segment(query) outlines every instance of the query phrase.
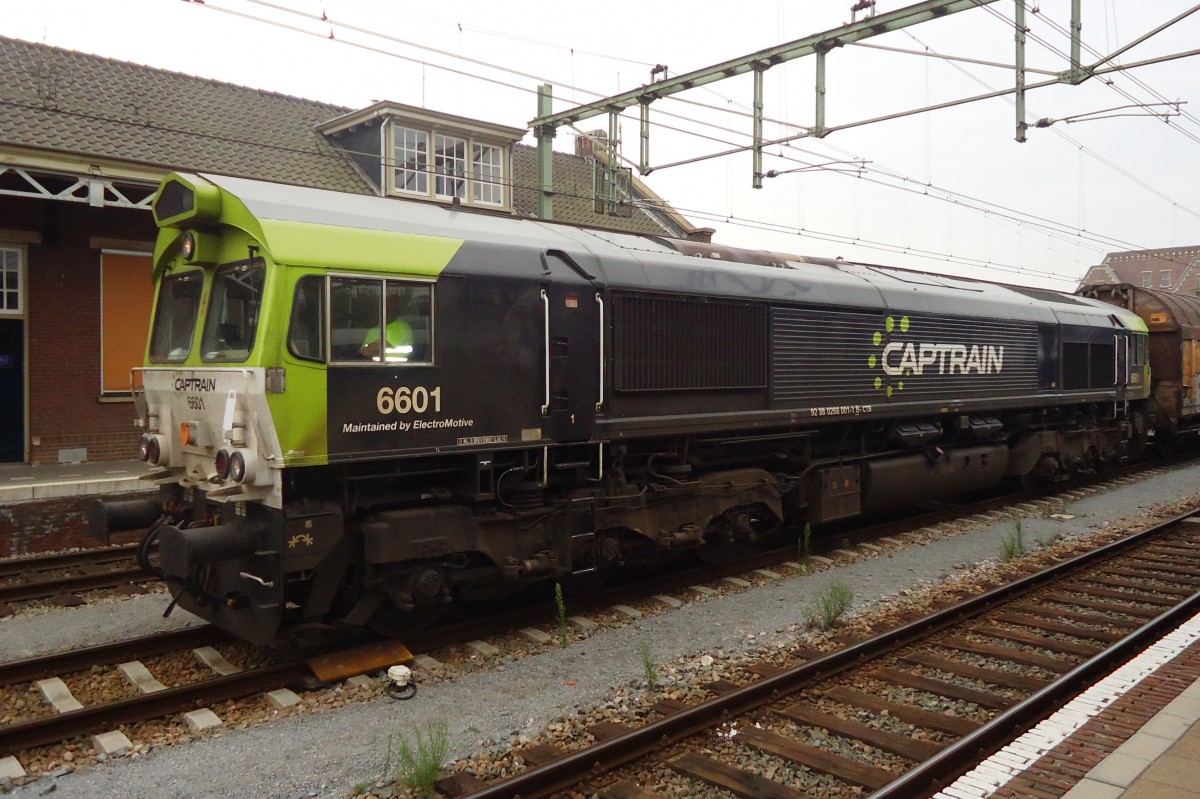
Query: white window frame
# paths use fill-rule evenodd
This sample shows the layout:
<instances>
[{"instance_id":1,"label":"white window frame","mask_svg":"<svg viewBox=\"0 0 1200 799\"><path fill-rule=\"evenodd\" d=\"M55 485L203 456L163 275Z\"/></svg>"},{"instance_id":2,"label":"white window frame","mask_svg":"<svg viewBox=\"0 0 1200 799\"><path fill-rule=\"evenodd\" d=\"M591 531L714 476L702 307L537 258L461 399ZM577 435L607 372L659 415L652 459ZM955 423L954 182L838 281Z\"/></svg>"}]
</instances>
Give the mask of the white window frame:
<instances>
[{"instance_id":1,"label":"white window frame","mask_svg":"<svg viewBox=\"0 0 1200 799\"><path fill-rule=\"evenodd\" d=\"M1172 277L1171 270L1160 270L1160 287L1164 288L1168 288L1172 285L1171 281Z\"/></svg>"},{"instance_id":2,"label":"white window frame","mask_svg":"<svg viewBox=\"0 0 1200 799\"><path fill-rule=\"evenodd\" d=\"M403 126L394 126L393 131L393 148L396 166L394 172L395 190L400 193L425 196L429 195L429 131Z\"/></svg>"},{"instance_id":3,"label":"white window frame","mask_svg":"<svg viewBox=\"0 0 1200 799\"><path fill-rule=\"evenodd\" d=\"M1142 271L1142 287L1147 288L1153 287L1153 276L1151 271Z\"/></svg>"},{"instance_id":4,"label":"white window frame","mask_svg":"<svg viewBox=\"0 0 1200 799\"><path fill-rule=\"evenodd\" d=\"M505 205L504 181L504 147L478 142L472 145L472 168L473 190L472 199L475 203L499 206Z\"/></svg>"},{"instance_id":5,"label":"white window frame","mask_svg":"<svg viewBox=\"0 0 1200 799\"><path fill-rule=\"evenodd\" d=\"M401 196L422 197L443 202L456 200L465 205L493 208L508 208L512 203L506 186L511 168L510 146L493 140L474 138L469 131L444 132L398 122L389 126L390 145L394 160L390 171L390 192Z\"/></svg>"},{"instance_id":6,"label":"white window frame","mask_svg":"<svg viewBox=\"0 0 1200 799\"><path fill-rule=\"evenodd\" d=\"M25 251L23 247L0 245L0 317L23 318L25 314L25 301L27 285L27 279L25 265ZM15 274L15 307L9 306L13 292L8 287L11 283ZM10 257L15 263L15 269L9 268Z\"/></svg>"},{"instance_id":7,"label":"white window frame","mask_svg":"<svg viewBox=\"0 0 1200 799\"><path fill-rule=\"evenodd\" d=\"M434 195L440 199L452 199L456 197L461 201L466 200L468 179L467 160L470 145L466 138L434 133Z\"/></svg>"}]
</instances>

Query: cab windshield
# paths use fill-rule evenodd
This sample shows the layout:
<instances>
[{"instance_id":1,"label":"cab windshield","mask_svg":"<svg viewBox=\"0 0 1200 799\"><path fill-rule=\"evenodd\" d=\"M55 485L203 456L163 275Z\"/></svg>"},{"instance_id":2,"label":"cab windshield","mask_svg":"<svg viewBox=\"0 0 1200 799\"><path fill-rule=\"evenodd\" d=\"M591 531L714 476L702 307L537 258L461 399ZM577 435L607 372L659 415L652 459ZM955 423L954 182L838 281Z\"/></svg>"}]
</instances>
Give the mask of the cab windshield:
<instances>
[{"instance_id":1,"label":"cab windshield","mask_svg":"<svg viewBox=\"0 0 1200 799\"><path fill-rule=\"evenodd\" d=\"M203 285L203 272L195 270L167 277L161 282L149 349L149 361L154 362L181 362L187 358L191 349L198 313Z\"/></svg>"},{"instance_id":2,"label":"cab windshield","mask_svg":"<svg viewBox=\"0 0 1200 799\"><path fill-rule=\"evenodd\" d=\"M265 279L265 263L260 257L250 261L245 261L221 267L214 278L206 319L202 344L202 359L206 361L245 361L253 347L260 313Z\"/></svg>"}]
</instances>

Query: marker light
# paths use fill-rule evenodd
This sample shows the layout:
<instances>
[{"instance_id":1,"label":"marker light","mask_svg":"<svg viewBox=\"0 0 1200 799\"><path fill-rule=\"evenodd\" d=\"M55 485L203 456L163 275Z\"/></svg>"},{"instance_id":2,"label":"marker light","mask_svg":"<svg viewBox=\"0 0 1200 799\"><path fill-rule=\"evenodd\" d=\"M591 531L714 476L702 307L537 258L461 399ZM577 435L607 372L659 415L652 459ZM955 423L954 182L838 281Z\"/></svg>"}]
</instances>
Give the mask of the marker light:
<instances>
[{"instance_id":1,"label":"marker light","mask_svg":"<svg viewBox=\"0 0 1200 799\"><path fill-rule=\"evenodd\" d=\"M194 231L188 231L183 234L181 245L182 253L185 260L189 261L193 259L196 253L197 247L197 240Z\"/></svg>"},{"instance_id":2,"label":"marker light","mask_svg":"<svg viewBox=\"0 0 1200 799\"><path fill-rule=\"evenodd\" d=\"M226 480L230 476L231 466L231 456L229 451L225 449L221 449L216 453L215 460L215 467L217 475L221 480Z\"/></svg>"}]
</instances>

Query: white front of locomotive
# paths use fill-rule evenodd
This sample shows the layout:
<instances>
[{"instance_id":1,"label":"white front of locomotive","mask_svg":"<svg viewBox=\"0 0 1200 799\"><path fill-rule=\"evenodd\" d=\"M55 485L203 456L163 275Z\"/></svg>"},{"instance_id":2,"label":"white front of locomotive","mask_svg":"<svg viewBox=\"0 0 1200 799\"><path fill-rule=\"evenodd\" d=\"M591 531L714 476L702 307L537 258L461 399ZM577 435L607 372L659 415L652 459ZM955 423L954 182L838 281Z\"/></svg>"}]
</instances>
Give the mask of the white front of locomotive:
<instances>
[{"instance_id":1,"label":"white front of locomotive","mask_svg":"<svg viewBox=\"0 0 1200 799\"><path fill-rule=\"evenodd\" d=\"M150 479L204 492L213 501L258 501L278 509L282 502L280 467L282 463L279 444L266 396L267 369L259 368L142 368L143 432L139 455L149 464L160 468Z\"/></svg>"}]
</instances>

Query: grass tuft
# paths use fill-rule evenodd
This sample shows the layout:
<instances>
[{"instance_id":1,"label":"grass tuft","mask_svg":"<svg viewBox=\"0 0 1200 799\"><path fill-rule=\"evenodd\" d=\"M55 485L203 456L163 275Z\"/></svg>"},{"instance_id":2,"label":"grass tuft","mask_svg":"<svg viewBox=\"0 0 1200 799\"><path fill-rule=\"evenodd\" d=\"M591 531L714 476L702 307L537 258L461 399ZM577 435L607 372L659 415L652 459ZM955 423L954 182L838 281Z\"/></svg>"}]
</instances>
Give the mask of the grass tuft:
<instances>
[{"instance_id":1,"label":"grass tuft","mask_svg":"<svg viewBox=\"0 0 1200 799\"><path fill-rule=\"evenodd\" d=\"M1017 519L1014 524L1014 529L1002 542L1002 558L1006 562L1010 561L1019 556L1026 554L1027 550L1023 533L1023 525L1021 519Z\"/></svg>"},{"instance_id":2,"label":"grass tuft","mask_svg":"<svg viewBox=\"0 0 1200 799\"><path fill-rule=\"evenodd\" d=\"M559 632L560 648L566 648L569 644L569 628L567 622L567 617L564 597L561 584L555 583L555 600L558 622Z\"/></svg>"},{"instance_id":3,"label":"grass tuft","mask_svg":"<svg viewBox=\"0 0 1200 799\"><path fill-rule=\"evenodd\" d=\"M818 598L814 606L807 611L807 620L809 625L823 630L828 630L834 627L853 604L854 595L851 589L839 580L834 580Z\"/></svg>"},{"instance_id":4,"label":"grass tuft","mask_svg":"<svg viewBox=\"0 0 1200 799\"><path fill-rule=\"evenodd\" d=\"M645 678L648 686L652 690L656 688L658 679L659 669L659 665L653 658L651 648L649 642L641 642L640 649L641 660Z\"/></svg>"},{"instance_id":5,"label":"grass tuft","mask_svg":"<svg viewBox=\"0 0 1200 799\"><path fill-rule=\"evenodd\" d=\"M445 720L438 720L424 737L419 731L414 731L412 743L398 730L389 736L387 759L388 767L397 782L407 786L416 796L432 798L435 794L434 786L449 752L448 728Z\"/></svg>"},{"instance_id":6,"label":"grass tuft","mask_svg":"<svg viewBox=\"0 0 1200 799\"><path fill-rule=\"evenodd\" d=\"M806 573L813 573L813 567L811 545L812 529L810 523L806 522L804 526L803 532L800 544L800 559Z\"/></svg>"}]
</instances>

